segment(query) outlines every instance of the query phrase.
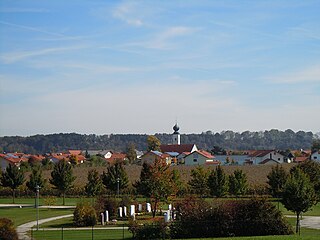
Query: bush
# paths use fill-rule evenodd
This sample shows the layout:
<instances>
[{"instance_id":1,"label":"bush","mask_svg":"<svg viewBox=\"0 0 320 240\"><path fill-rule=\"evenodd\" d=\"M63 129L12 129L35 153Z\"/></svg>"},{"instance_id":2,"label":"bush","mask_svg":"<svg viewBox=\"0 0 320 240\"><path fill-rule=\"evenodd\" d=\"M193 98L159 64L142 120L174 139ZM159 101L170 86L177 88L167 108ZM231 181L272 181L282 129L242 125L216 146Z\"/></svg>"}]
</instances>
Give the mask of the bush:
<instances>
[{"instance_id":1,"label":"bush","mask_svg":"<svg viewBox=\"0 0 320 240\"><path fill-rule=\"evenodd\" d=\"M96 198L95 208L97 215L108 210L110 218L113 218L117 216L117 210L119 206L119 203L117 199L113 197L104 196L100 196Z\"/></svg>"},{"instance_id":2,"label":"bush","mask_svg":"<svg viewBox=\"0 0 320 240\"><path fill-rule=\"evenodd\" d=\"M146 239L168 239L170 236L169 229L166 223L158 221L151 224L138 225L137 222L130 222L129 225L129 230L133 235L133 239L143 240Z\"/></svg>"},{"instance_id":3,"label":"bush","mask_svg":"<svg viewBox=\"0 0 320 240\"><path fill-rule=\"evenodd\" d=\"M177 221L170 226L171 238L199 238L241 236L254 236L277 235L284 235L293 234L292 228L284 219L281 212L272 204L264 200L253 199L251 200L234 200L219 202L215 205L211 205L201 200L191 199L187 199L177 204Z\"/></svg>"},{"instance_id":4,"label":"bush","mask_svg":"<svg viewBox=\"0 0 320 240\"><path fill-rule=\"evenodd\" d=\"M97 222L97 216L95 210L89 203L85 203L81 202L82 203L78 203L74 211L74 216L73 221L75 226L81 227L86 226L94 226Z\"/></svg>"},{"instance_id":5,"label":"bush","mask_svg":"<svg viewBox=\"0 0 320 240\"><path fill-rule=\"evenodd\" d=\"M15 230L13 222L9 219L5 218L0 218L0 239L3 240L18 240L18 236L16 230Z\"/></svg>"}]
</instances>

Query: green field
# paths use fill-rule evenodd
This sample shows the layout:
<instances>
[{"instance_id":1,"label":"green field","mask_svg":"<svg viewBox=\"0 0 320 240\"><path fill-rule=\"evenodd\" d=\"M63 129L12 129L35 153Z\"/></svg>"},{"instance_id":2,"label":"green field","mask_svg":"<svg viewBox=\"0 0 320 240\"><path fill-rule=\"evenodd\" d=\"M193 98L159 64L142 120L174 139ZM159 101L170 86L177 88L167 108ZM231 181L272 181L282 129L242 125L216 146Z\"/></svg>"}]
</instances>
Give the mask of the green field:
<instances>
[{"instance_id":1,"label":"green field","mask_svg":"<svg viewBox=\"0 0 320 240\"><path fill-rule=\"evenodd\" d=\"M65 205L70 206L74 206L79 202L83 200L90 202L91 202L91 198L82 197L80 198L65 198ZM16 198L15 200L15 204L35 204L35 199L33 198ZM12 198L0 198L0 204L12 204ZM55 197L55 204L53 205L62 205L63 201L62 198L58 197ZM39 204L42 205L46 205L46 197L40 197L39 200Z\"/></svg>"},{"instance_id":2,"label":"green field","mask_svg":"<svg viewBox=\"0 0 320 240\"><path fill-rule=\"evenodd\" d=\"M19 225L36 220L37 213L35 208L0 208L0 216L3 217L11 219L14 223L15 226L19 226ZM73 209L41 209L40 207L39 212L39 219L41 219L53 217L63 215L71 214L73 213Z\"/></svg>"}]
</instances>

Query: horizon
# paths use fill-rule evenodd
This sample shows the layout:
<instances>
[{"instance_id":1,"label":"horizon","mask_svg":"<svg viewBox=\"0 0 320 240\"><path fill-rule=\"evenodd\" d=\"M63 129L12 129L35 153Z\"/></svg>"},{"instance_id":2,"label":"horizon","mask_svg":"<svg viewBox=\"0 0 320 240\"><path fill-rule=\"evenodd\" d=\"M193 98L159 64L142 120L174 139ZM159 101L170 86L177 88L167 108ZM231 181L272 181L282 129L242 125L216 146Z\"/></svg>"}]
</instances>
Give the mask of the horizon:
<instances>
[{"instance_id":1,"label":"horizon","mask_svg":"<svg viewBox=\"0 0 320 240\"><path fill-rule=\"evenodd\" d=\"M145 133L100 133L102 134L90 133L70 132L56 132L54 133L38 133L30 135L0 135L0 137L31 137L39 135L43 135L45 136L49 135L64 134L69 134L90 135L95 135L99 136L110 135L148 135L167 134L171 136L172 132L165 132ZM309 131L305 130L301 130L295 131L291 129L279 130L281 129L268 129L255 131L255 130L236 131L228 129L227 130L217 131L208 130L196 133L197 132L180 132L180 135L197 134L201 134L205 133L205 134L210 131L213 135L217 133L221 134L223 132L227 131L231 131L235 133L242 133L248 131L252 133L257 132L263 132L267 131L276 130L280 132L284 132L288 130L292 130L295 134L300 131L308 133L309 132L310 132L315 136L319 138L320 138L320 131L318 132Z\"/></svg>"},{"instance_id":2,"label":"horizon","mask_svg":"<svg viewBox=\"0 0 320 240\"><path fill-rule=\"evenodd\" d=\"M206 131L220 132L227 128L235 132L254 131L266 131L258 129L271 129L319 132L320 112L320 13L320 1L281 0L277 1L264 0L260 1L211 1L207 0L173 1L88 1L80 0L76 2L27 0L23 1L2 0L0 4L0 113L0 136L28 136L64 132L86 134L149 134L170 132L175 121L182 124L182 132L199 133Z\"/></svg>"}]
</instances>

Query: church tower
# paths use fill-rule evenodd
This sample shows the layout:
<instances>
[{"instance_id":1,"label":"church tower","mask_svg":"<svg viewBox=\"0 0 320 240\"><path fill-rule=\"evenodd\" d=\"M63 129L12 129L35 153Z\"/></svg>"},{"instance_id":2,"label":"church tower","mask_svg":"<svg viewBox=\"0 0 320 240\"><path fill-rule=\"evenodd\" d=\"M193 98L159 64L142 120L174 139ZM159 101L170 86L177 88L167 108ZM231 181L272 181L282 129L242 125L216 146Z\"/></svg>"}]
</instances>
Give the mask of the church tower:
<instances>
[{"instance_id":1,"label":"church tower","mask_svg":"<svg viewBox=\"0 0 320 240\"><path fill-rule=\"evenodd\" d=\"M180 145L180 139L179 126L176 124L178 123L176 123L173 128L174 132L172 136L172 144L175 144Z\"/></svg>"}]
</instances>

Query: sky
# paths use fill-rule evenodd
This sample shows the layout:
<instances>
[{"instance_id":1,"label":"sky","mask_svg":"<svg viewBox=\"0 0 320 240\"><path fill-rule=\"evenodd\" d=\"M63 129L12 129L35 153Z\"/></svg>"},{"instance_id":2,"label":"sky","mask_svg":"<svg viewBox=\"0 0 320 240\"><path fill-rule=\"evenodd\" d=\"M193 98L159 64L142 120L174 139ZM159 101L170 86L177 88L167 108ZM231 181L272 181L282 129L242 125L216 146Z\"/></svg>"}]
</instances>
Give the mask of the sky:
<instances>
[{"instance_id":1,"label":"sky","mask_svg":"<svg viewBox=\"0 0 320 240\"><path fill-rule=\"evenodd\" d=\"M316 0L244 0L240 1L190 0L117 1L87 0L68 1L30 0L0 0L0 136L9 136L75 132L84 134L139 133L171 133L173 125L178 122L181 133L200 133L207 130L218 132L225 130L242 131L262 131L271 129L320 132L320 1Z\"/></svg>"}]
</instances>

